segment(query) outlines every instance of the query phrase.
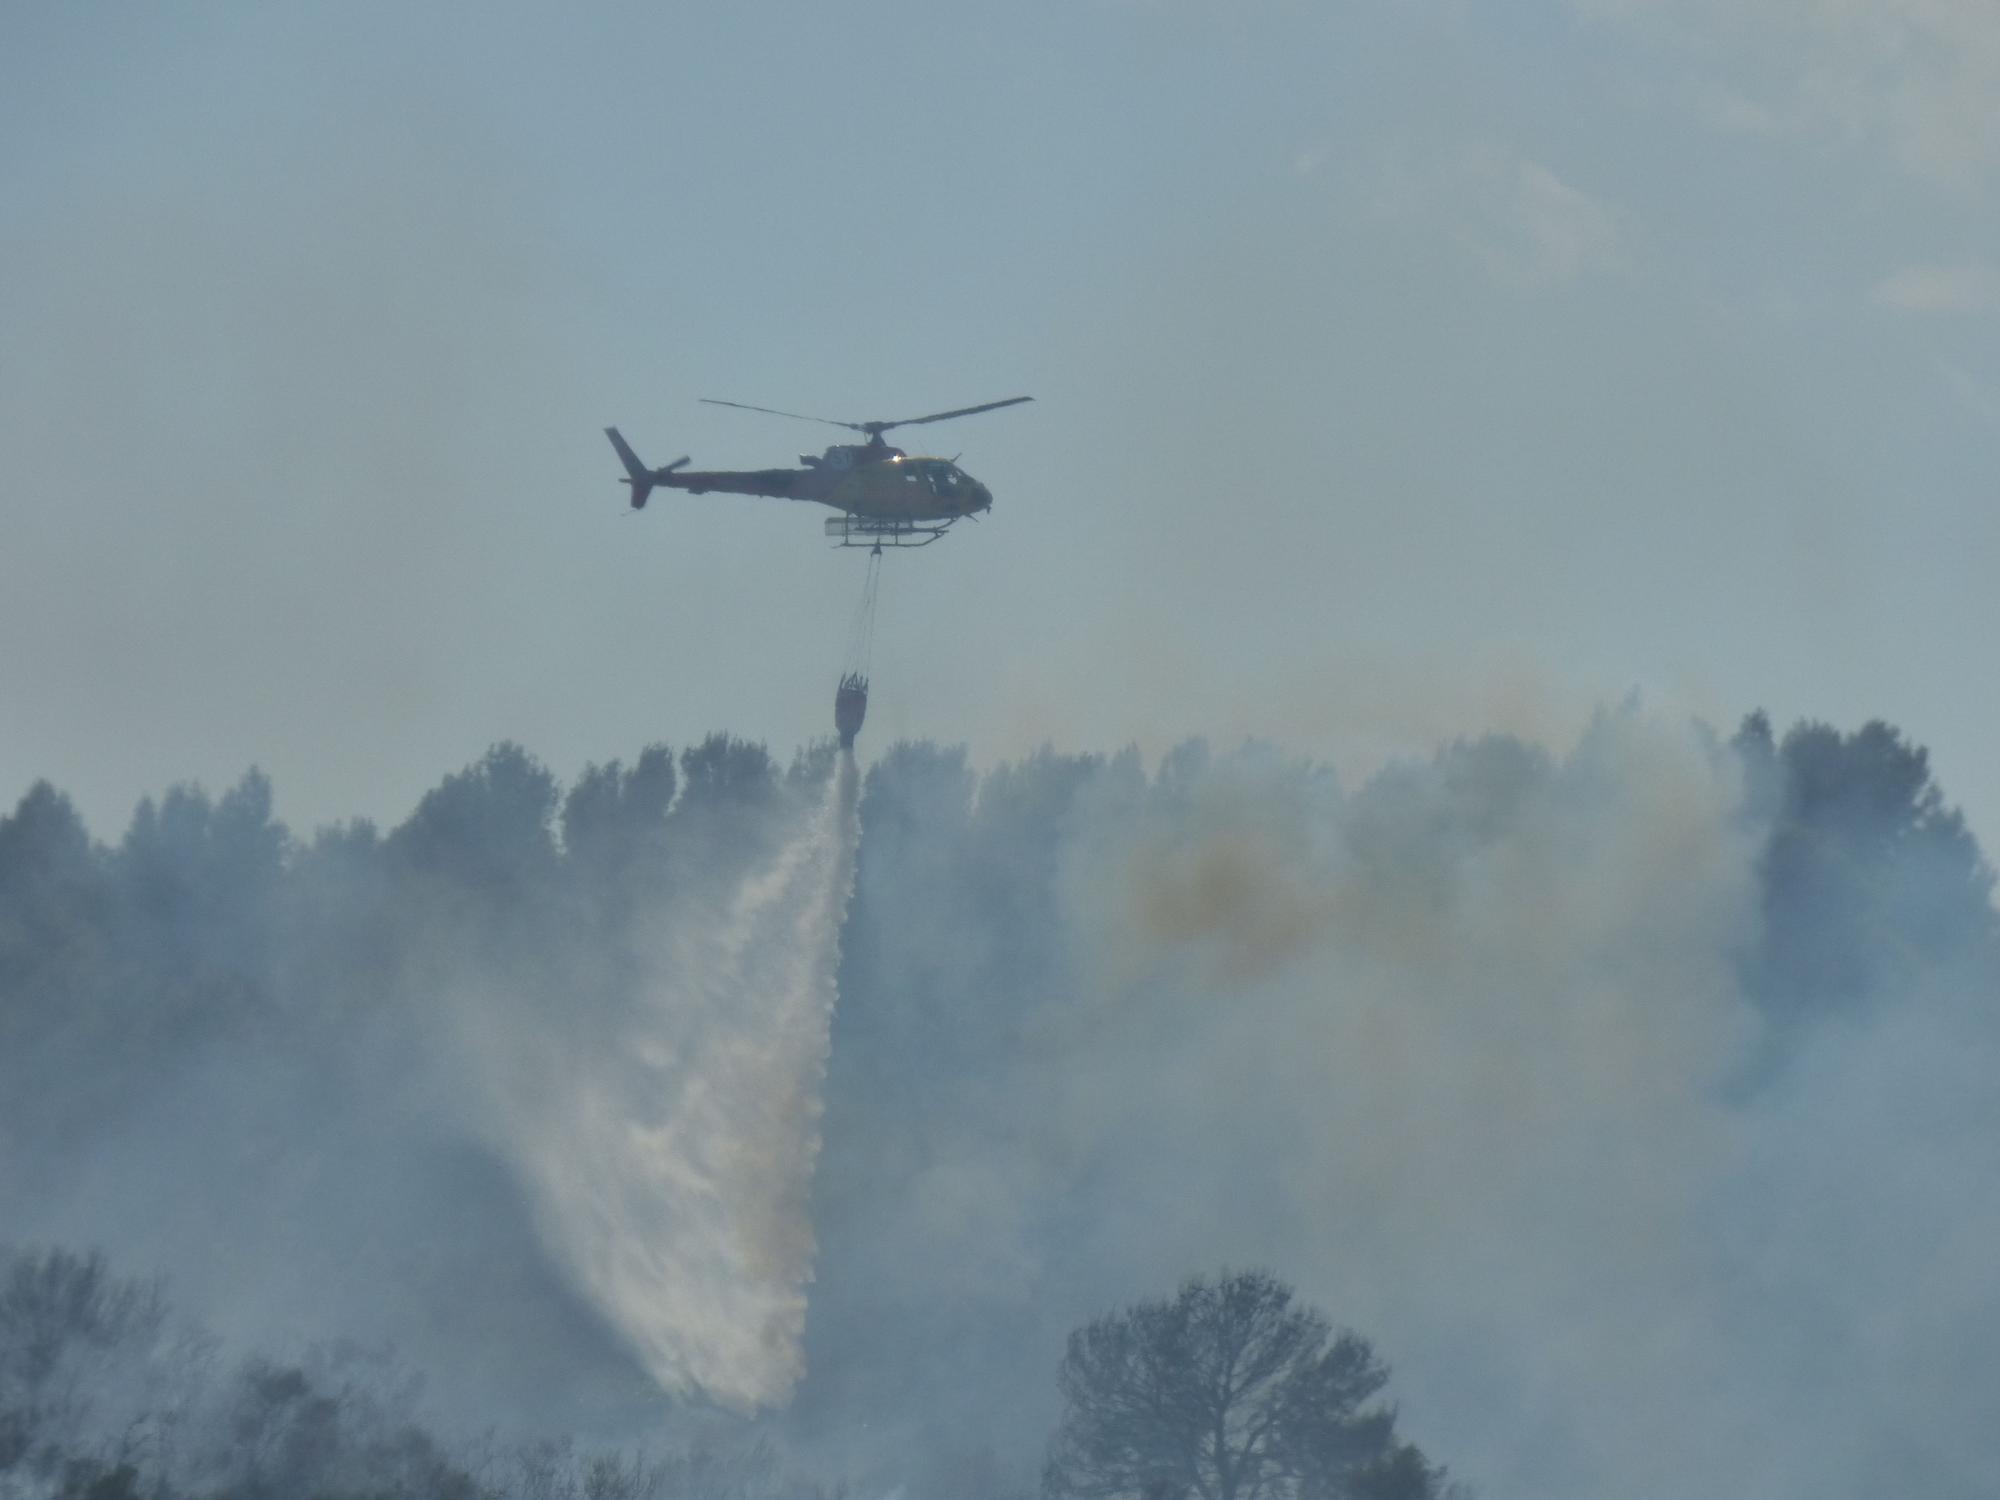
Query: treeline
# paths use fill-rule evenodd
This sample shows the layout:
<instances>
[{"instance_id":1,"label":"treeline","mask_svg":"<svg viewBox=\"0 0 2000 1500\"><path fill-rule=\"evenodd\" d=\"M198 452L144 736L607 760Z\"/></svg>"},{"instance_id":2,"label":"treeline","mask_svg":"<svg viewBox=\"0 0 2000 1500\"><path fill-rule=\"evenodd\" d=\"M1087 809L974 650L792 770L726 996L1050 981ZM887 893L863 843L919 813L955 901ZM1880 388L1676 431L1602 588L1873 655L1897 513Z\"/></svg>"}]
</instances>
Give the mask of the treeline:
<instances>
[{"instance_id":1,"label":"treeline","mask_svg":"<svg viewBox=\"0 0 2000 1500\"><path fill-rule=\"evenodd\" d=\"M225 1034L263 1033L288 1046L363 1007L392 1005L449 939L475 943L494 966L549 971L548 993L574 1000L579 967L596 982L616 980L571 960L597 943L614 949L633 917L693 886L722 887L767 850L776 815L817 794L832 760L824 745L781 770L763 747L719 734L679 754L650 746L630 765L592 766L567 790L520 746L501 745L427 794L409 819L386 834L362 820L297 837L273 817L269 780L254 770L218 798L187 784L141 803L119 841L95 842L67 797L47 781L35 784L0 825L0 1112L15 1140L64 1139L115 1112L177 1055ZM1776 1015L1802 1020L1883 994L1922 971L1991 958L1993 870L1930 776L1926 752L1880 721L1850 733L1803 723L1775 742L1766 719L1753 714L1727 746L1746 776L1743 819L1760 831L1760 930L1743 960L1747 989ZM986 964L960 989L995 999L1058 959L1050 941L1063 932L1058 867L1064 837L1093 808L1183 799L1210 762L1205 746L1181 746L1149 783L1136 757L1042 754L978 777L961 749L896 745L867 776L861 882L851 919L843 991L856 1024L886 1021L870 970L928 946L928 931L973 932ZM1350 801L1355 822L1389 812L1405 783L1420 776L1472 819L1464 837L1489 836L1559 768L1546 753L1505 739L1452 745L1427 767L1395 767Z\"/></svg>"},{"instance_id":2,"label":"treeline","mask_svg":"<svg viewBox=\"0 0 2000 1500\"><path fill-rule=\"evenodd\" d=\"M94 842L69 799L46 781L33 786L0 825L0 1126L16 1144L1 1172L26 1174L117 1120L203 1051L253 1044L277 1054L337 1062L362 1026L404 1024L465 966L539 979L551 1005L591 1001L591 987L615 979L591 958L594 944L615 942L633 912L665 903L679 886L723 886L765 850L775 817L817 791L831 757L807 754L782 771L762 747L719 734L676 756L663 747L648 748L632 765L593 766L568 790L520 747L502 744L425 795L410 818L386 834L364 820L325 828L302 840L274 818L269 780L254 770L218 797L187 784L142 802L117 843Z\"/></svg>"},{"instance_id":3,"label":"treeline","mask_svg":"<svg viewBox=\"0 0 2000 1500\"><path fill-rule=\"evenodd\" d=\"M1343 1111L1400 1108L1395 1090L1561 1096L1565 1070L1600 1066L1599 1035L1489 1059L1496 1015L1563 991L1533 1025L1562 1027L1621 985L1635 1026L1723 985L1755 1034L1718 1069L1632 1044L1647 1071L1690 1067L1683 1092L1748 1110L1827 1020L2000 991L1990 867L1931 777L1927 756L1892 727L1800 725L1779 737L1755 714L1729 739L1607 715L1564 755L1503 737L1458 743L1344 789L1326 769L1253 746L1223 754L1184 744L1149 772L1136 756L1041 754L979 774L962 748L894 745L867 774L813 1207L820 1251L807 1328L808 1372L784 1433L839 1471L935 1494L1028 1489L1063 1409L1052 1375L1069 1331L1202 1265L1274 1264L1337 1309L1344 1266L1406 1255L1397 1185L1438 1198L1437 1161L1481 1163L1483 1119L1425 1121L1471 1143L1440 1159L1422 1133L1371 1135ZM274 818L269 784L255 771L220 796L181 786L143 804L117 840L100 843L57 787L38 783L0 823L0 1225L17 1243L106 1245L120 1268L168 1270L175 1293L244 1347L394 1338L453 1422L520 1432L643 1425L658 1396L540 1254L530 1206L489 1132L451 1008L493 1028L525 1024L490 995L536 1010L550 1038L591 1032L645 1002L644 933L662 908L721 900L822 795L834 752L823 746L782 767L761 747L725 736L587 771L567 789L521 748L505 744L440 784L393 830L354 822L299 837ZM325 1399L394 1482L328 1469L327 1493L418 1493L395 1484L529 1484L446 1455L398 1408L305 1363L221 1361L203 1378L209 1430L289 1432ZM20 1253L8 1272L120 1287L94 1259ZM33 1470L44 1484L118 1484L115 1447L71 1475L58 1440ZM1587 1079L1559 1127L1584 1140L1621 1087ZM165 1337L156 1304L124 1289L125 1343ZM253 1478L194 1469L171 1485L218 1495ZM596 1493L577 1459L538 1494ZM1398 1470L1420 1495L1438 1475L1414 1448ZM1347 1232L1340 1196L1367 1193L1367 1234ZM1386 1029L1399 1048L1388 1068L1356 1047ZM1401 1158L1343 1175L1346 1154L1395 1149Z\"/></svg>"}]
</instances>

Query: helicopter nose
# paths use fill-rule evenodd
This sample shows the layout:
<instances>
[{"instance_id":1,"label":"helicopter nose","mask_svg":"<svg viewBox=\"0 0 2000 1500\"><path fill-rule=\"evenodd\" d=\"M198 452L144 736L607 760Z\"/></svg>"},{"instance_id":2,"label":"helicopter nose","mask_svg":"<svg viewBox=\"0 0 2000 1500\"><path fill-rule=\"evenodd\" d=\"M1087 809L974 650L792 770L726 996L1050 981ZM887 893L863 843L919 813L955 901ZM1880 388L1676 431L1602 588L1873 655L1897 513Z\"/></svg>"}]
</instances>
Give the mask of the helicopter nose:
<instances>
[{"instance_id":1,"label":"helicopter nose","mask_svg":"<svg viewBox=\"0 0 2000 1500\"><path fill-rule=\"evenodd\" d=\"M992 496L987 487L982 484L976 484L974 488L974 498L973 509L977 511L986 511L992 508Z\"/></svg>"}]
</instances>

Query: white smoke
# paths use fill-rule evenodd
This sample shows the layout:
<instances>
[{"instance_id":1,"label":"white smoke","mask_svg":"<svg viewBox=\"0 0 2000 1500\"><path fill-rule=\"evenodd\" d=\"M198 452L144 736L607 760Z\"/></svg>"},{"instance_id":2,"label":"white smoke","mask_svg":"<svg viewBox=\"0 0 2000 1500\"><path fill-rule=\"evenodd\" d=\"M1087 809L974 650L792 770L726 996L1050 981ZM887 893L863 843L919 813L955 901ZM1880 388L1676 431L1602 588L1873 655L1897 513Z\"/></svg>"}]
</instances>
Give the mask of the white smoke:
<instances>
[{"instance_id":1,"label":"white smoke","mask_svg":"<svg viewBox=\"0 0 2000 1500\"><path fill-rule=\"evenodd\" d=\"M1043 965L992 974L919 850L867 861L861 922L894 911L897 940L856 983L846 1020L911 988L950 997L957 1077L893 1101L889 1068L838 1094L832 1179L868 1197L823 1220L828 1273L815 1307L815 1339L838 1327L869 1358L892 1346L923 1371L903 1395L924 1426L886 1438L903 1449L1008 1423L1012 1451L1032 1452L1057 1415L1048 1374L1069 1328L1200 1270L1264 1265L1373 1341L1392 1367L1406 1434L1483 1496L1996 1494L1989 1358L2000 1324L1993 1286L1996 1022L1989 992L1902 990L1835 1025L1785 1032L1785 1069L1760 1075L1775 1028L1744 979L1761 928L1759 860L1770 829L1746 802L1741 762L1707 734L1633 710L1605 714L1563 754L1501 739L1449 747L1431 762L1393 766L1345 795L1329 776L1266 751L1170 757L1156 778L1047 764L984 783L991 828L1031 829L1020 809L1062 808L992 861L1017 870L1052 863L1060 899L1027 930ZM868 1178L846 1161L888 1155L902 1137L923 1142L916 1169ZM912 1332L897 1342L872 1286L887 1283ZM1809 938L1831 938L1838 915L1797 914ZM910 930L929 944L913 962L900 954Z\"/></svg>"},{"instance_id":2,"label":"white smoke","mask_svg":"<svg viewBox=\"0 0 2000 1500\"><path fill-rule=\"evenodd\" d=\"M619 1036L584 1047L551 1046L549 1056L513 1059L516 1087L506 1141L533 1194L539 1227L554 1256L666 1391L696 1391L740 1411L783 1404L803 1371L801 1343L815 1248L808 1197L816 1159L841 928L851 892L859 827L856 769L844 754L821 803L769 861L716 902L690 901L660 914L643 941L644 1003Z\"/></svg>"}]
</instances>

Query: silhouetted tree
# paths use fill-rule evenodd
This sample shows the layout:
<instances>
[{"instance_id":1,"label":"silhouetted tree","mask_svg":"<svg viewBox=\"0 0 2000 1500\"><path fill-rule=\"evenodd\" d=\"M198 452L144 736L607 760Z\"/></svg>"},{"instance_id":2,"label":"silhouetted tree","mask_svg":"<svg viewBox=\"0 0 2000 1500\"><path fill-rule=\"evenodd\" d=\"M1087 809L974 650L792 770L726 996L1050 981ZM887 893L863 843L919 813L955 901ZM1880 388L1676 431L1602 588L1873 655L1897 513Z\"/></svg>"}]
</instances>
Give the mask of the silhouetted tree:
<instances>
[{"instance_id":1,"label":"silhouetted tree","mask_svg":"<svg viewBox=\"0 0 2000 1500\"><path fill-rule=\"evenodd\" d=\"M831 737L810 742L798 750L785 774L784 783L786 791L795 798L817 798L834 772L840 754L837 741Z\"/></svg>"},{"instance_id":2,"label":"silhouetted tree","mask_svg":"<svg viewBox=\"0 0 2000 1500\"><path fill-rule=\"evenodd\" d=\"M555 851L551 830L557 787L551 773L517 744L503 743L493 746L478 763L450 777L422 798L414 814L390 836L390 846L416 869L500 901L540 884L554 863Z\"/></svg>"},{"instance_id":3,"label":"silhouetted tree","mask_svg":"<svg viewBox=\"0 0 2000 1500\"><path fill-rule=\"evenodd\" d=\"M1763 929L1748 971L1754 993L1780 1015L1799 1016L1835 1009L1964 965L1992 965L1997 947L1992 899L1994 879L1960 813L1948 807L1931 777L1927 752L1879 720L1845 736L1826 724L1800 723L1775 745L1765 716L1753 713L1732 741L1745 767L1749 814L1769 823L1761 864Z\"/></svg>"},{"instance_id":4,"label":"silhouetted tree","mask_svg":"<svg viewBox=\"0 0 2000 1500\"><path fill-rule=\"evenodd\" d=\"M1323 1314L1294 1304L1291 1290L1268 1273L1248 1272L1188 1280L1173 1299L1143 1302L1073 1332L1057 1376L1065 1410L1044 1470L1043 1493L1054 1500L1426 1500L1440 1492L1442 1473L1396 1437L1394 1411L1370 1404L1388 1378L1366 1341L1351 1333L1335 1335Z\"/></svg>"},{"instance_id":5,"label":"silhouetted tree","mask_svg":"<svg viewBox=\"0 0 2000 1500\"><path fill-rule=\"evenodd\" d=\"M73 804L46 782L37 782L0 824L0 1123L0 1135L19 1123L49 1086L50 1058L60 1034L115 1029L116 1021L102 1017L109 1001L105 952L116 929L116 900L104 859L92 845ZM26 1144L17 1140L12 1149L18 1154Z\"/></svg>"},{"instance_id":6,"label":"silhouetted tree","mask_svg":"<svg viewBox=\"0 0 2000 1500\"><path fill-rule=\"evenodd\" d=\"M253 769L218 801L194 784L173 786L158 802L143 800L111 862L121 907L112 957L125 970L115 981L145 997L134 1019L151 1033L144 1039L149 1047L188 1047L267 1015L273 1003L278 900L290 847L288 830L273 819L269 779Z\"/></svg>"},{"instance_id":7,"label":"silhouetted tree","mask_svg":"<svg viewBox=\"0 0 2000 1500\"><path fill-rule=\"evenodd\" d=\"M681 754L681 776L685 794L677 812L691 815L697 812L758 806L768 802L777 785L777 771L764 745L725 734L714 734Z\"/></svg>"},{"instance_id":8,"label":"silhouetted tree","mask_svg":"<svg viewBox=\"0 0 2000 1500\"><path fill-rule=\"evenodd\" d=\"M364 1385L336 1367L331 1378L297 1367L253 1359L240 1369L229 1393L217 1447L201 1464L235 1500L286 1500L303 1495L335 1500L477 1500L485 1491L407 1416L414 1403L414 1389L375 1381Z\"/></svg>"},{"instance_id":9,"label":"silhouetted tree","mask_svg":"<svg viewBox=\"0 0 2000 1500\"><path fill-rule=\"evenodd\" d=\"M771 852L780 820L771 816L784 802L780 772L763 744L716 733L680 753L680 793L668 817L667 883L675 890L717 892Z\"/></svg>"},{"instance_id":10,"label":"silhouetted tree","mask_svg":"<svg viewBox=\"0 0 2000 1500\"><path fill-rule=\"evenodd\" d=\"M17 1469L48 1482L64 1475L90 1419L93 1395L117 1382L106 1378L109 1369L128 1375L153 1360L165 1324L164 1302L156 1282L122 1280L111 1275L101 1255L54 1250L0 1255L0 1478Z\"/></svg>"},{"instance_id":11,"label":"silhouetted tree","mask_svg":"<svg viewBox=\"0 0 2000 1500\"><path fill-rule=\"evenodd\" d=\"M46 948L51 936L62 942L70 935L58 932L103 903L101 868L82 822L70 800L45 781L38 781L22 798L12 814L0 819L0 966L9 965ZM0 967L1 979L16 977L9 968Z\"/></svg>"},{"instance_id":12,"label":"silhouetted tree","mask_svg":"<svg viewBox=\"0 0 2000 1500\"><path fill-rule=\"evenodd\" d=\"M563 841L566 857L600 875L615 879L628 876L641 856L658 848L665 835L667 817L677 786L674 755L666 745L648 746L628 772L618 761L588 767L568 792L562 811Z\"/></svg>"}]
</instances>

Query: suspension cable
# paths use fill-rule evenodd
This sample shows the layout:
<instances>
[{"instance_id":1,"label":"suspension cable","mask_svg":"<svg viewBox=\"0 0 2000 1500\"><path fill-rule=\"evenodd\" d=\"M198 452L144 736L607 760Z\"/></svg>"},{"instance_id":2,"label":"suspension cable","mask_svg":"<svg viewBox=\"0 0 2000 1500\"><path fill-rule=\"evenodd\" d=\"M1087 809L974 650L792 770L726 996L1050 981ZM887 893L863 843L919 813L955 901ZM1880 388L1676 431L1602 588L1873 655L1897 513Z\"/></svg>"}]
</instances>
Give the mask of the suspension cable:
<instances>
[{"instance_id":1,"label":"suspension cable","mask_svg":"<svg viewBox=\"0 0 2000 1500\"><path fill-rule=\"evenodd\" d=\"M869 557L863 589L852 618L844 664L845 673L866 680L871 669L882 554L878 547Z\"/></svg>"}]
</instances>

